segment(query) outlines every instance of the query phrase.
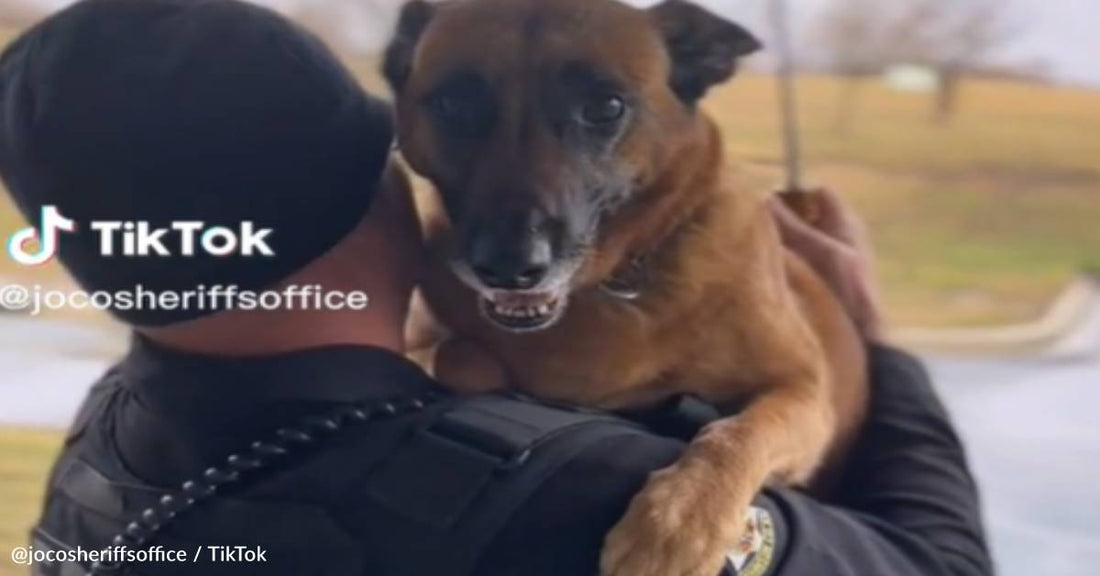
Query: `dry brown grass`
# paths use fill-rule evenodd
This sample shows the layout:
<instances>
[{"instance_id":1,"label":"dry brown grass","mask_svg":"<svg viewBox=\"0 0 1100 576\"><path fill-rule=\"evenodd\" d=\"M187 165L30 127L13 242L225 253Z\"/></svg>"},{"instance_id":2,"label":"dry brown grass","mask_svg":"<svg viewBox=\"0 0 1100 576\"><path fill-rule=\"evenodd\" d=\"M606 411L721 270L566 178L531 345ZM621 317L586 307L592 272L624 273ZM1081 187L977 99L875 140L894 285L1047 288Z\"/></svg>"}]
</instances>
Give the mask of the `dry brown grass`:
<instances>
[{"instance_id":1,"label":"dry brown grass","mask_svg":"<svg viewBox=\"0 0 1100 576\"><path fill-rule=\"evenodd\" d=\"M965 85L958 118L947 126L930 123L928 96L897 93L874 81L863 87L861 107L852 131L844 137L831 129L840 84L831 78L806 78L800 84L808 163L813 181L840 190L850 198L868 221L878 252L889 315L898 324L983 324L1022 321L1036 316L1067 280L1084 270L1100 264L1100 139L1092 136L1100 129L1100 93L996 81L974 81ZM707 105L726 133L730 156L774 166L780 157L773 83L769 78L748 77L715 93Z\"/></svg>"},{"instance_id":2,"label":"dry brown grass","mask_svg":"<svg viewBox=\"0 0 1100 576\"><path fill-rule=\"evenodd\" d=\"M61 446L62 434L58 432L33 430L0 429L0 576L24 576L30 572L26 566L17 566L11 562L10 553L14 547L26 545L31 524L38 515L44 490L45 479L53 459Z\"/></svg>"}]
</instances>

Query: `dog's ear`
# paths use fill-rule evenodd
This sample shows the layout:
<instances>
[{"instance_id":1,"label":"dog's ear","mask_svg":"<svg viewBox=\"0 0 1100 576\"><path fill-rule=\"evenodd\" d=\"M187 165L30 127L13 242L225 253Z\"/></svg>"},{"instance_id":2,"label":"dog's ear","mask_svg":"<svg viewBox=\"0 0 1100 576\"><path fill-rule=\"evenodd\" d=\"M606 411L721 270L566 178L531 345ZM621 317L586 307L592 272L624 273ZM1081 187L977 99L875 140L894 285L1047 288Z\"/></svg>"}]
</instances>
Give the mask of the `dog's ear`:
<instances>
[{"instance_id":1,"label":"dog's ear","mask_svg":"<svg viewBox=\"0 0 1100 576\"><path fill-rule=\"evenodd\" d=\"M672 62L672 75L670 80L673 91L686 103L693 106L712 87L731 78L736 71L738 60L761 49L763 45L754 35L741 26L720 17L699 6L683 0L667 0L648 10L664 37Z\"/></svg>"},{"instance_id":2,"label":"dog's ear","mask_svg":"<svg viewBox=\"0 0 1100 576\"><path fill-rule=\"evenodd\" d=\"M432 4L424 0L411 0L404 5L400 14L395 34L385 52L383 64L383 73L395 94L401 90L410 75L414 53L423 33L434 16L435 8Z\"/></svg>"}]
</instances>

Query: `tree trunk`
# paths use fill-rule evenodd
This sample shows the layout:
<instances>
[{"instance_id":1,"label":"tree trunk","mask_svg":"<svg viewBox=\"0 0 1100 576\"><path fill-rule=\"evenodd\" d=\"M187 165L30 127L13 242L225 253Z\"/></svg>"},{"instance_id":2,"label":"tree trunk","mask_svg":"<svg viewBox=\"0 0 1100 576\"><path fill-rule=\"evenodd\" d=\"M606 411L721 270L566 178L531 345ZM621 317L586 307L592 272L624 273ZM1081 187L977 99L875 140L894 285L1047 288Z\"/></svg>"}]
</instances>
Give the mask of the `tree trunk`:
<instances>
[{"instance_id":1,"label":"tree trunk","mask_svg":"<svg viewBox=\"0 0 1100 576\"><path fill-rule=\"evenodd\" d=\"M938 124L948 124L953 119L957 109L958 97L962 76L958 70L945 69L940 71L940 81L936 96L933 114L933 121Z\"/></svg>"}]
</instances>

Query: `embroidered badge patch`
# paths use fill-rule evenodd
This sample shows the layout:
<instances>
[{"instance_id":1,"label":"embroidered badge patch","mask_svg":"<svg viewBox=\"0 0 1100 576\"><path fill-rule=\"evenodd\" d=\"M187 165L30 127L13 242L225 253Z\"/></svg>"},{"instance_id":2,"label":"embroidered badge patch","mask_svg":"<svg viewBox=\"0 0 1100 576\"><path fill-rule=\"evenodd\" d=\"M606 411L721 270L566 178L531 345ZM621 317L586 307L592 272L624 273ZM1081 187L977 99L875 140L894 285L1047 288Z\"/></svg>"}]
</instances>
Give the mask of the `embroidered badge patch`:
<instances>
[{"instance_id":1,"label":"embroidered badge patch","mask_svg":"<svg viewBox=\"0 0 1100 576\"><path fill-rule=\"evenodd\" d=\"M776 536L775 527L770 513L762 508L751 507L747 515L745 534L737 548L730 552L727 556L729 566L737 576L764 576L773 562L776 542Z\"/></svg>"}]
</instances>

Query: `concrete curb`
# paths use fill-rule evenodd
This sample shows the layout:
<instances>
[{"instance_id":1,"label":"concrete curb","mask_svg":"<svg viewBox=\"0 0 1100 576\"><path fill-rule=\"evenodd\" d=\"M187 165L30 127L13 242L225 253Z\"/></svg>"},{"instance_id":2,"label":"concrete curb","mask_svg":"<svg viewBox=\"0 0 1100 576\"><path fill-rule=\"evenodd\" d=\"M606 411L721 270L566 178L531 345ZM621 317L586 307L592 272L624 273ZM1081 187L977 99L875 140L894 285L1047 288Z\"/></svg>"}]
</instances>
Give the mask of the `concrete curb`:
<instances>
[{"instance_id":1,"label":"concrete curb","mask_svg":"<svg viewBox=\"0 0 1100 576\"><path fill-rule=\"evenodd\" d=\"M1050 306L1043 317L1031 323L985 328L900 328L890 332L890 340L905 347L921 351L957 354L990 355L1012 355L1041 352L1053 348L1062 340L1095 317L1100 316L1100 282L1087 276L1082 276L1070 284Z\"/></svg>"}]
</instances>

